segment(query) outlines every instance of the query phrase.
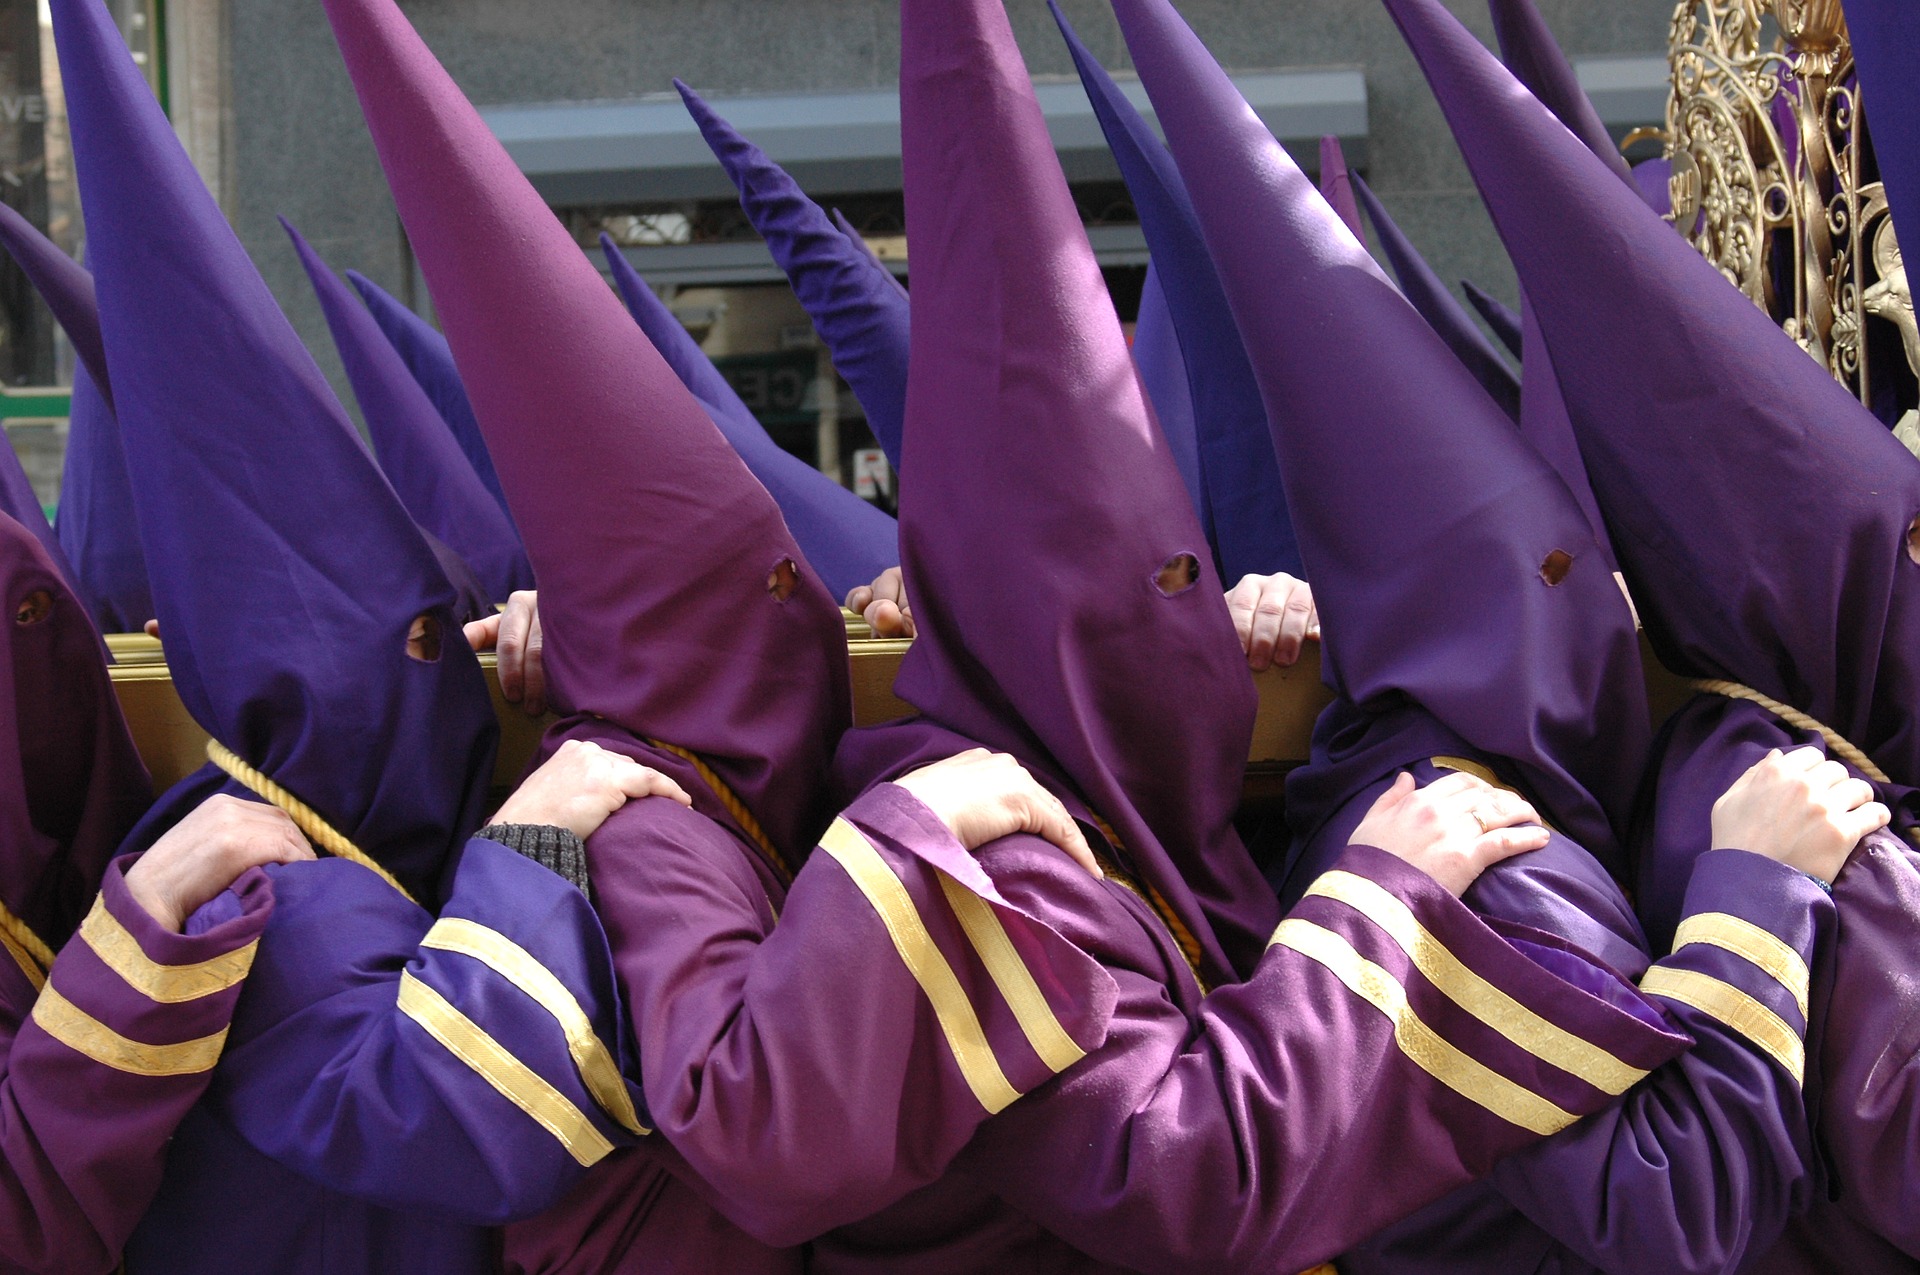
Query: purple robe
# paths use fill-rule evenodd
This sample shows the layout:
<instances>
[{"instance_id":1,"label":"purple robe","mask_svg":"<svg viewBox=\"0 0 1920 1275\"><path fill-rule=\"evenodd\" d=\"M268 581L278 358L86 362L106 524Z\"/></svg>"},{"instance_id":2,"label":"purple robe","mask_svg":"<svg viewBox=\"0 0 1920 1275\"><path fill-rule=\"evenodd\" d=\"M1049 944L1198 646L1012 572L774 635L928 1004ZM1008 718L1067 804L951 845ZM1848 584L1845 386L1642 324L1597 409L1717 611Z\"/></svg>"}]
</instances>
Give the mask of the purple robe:
<instances>
[{"instance_id":1,"label":"purple robe","mask_svg":"<svg viewBox=\"0 0 1920 1275\"><path fill-rule=\"evenodd\" d=\"M695 812L652 802L617 814L588 843L594 887L633 1014L651 1111L702 1193L750 1234L775 1245L812 1239L812 1266L820 1270L1170 1268L1222 1262L1235 1269L1302 1269L1474 1175L1539 1134L1509 1118L1571 1120L1611 1101L1596 1087L1544 1063L1426 981L1390 933L1403 906L1460 961L1526 1007L1521 1016L1569 1030L1636 1074L1657 1065L1684 1044L1652 1007L1601 965L1522 925L1490 930L1426 877L1365 846L1347 851L1330 888L1298 908L1249 981L1205 994L1164 915L1115 874L1099 883L1044 841L1010 836L971 856L905 791L880 781L853 800L787 889L684 766ZM1394 1032L1421 1032L1354 993L1335 971L1357 951L1406 988L1412 1016L1506 1078L1499 1116L1414 1063ZM841 754L842 781L855 788L962 750L969 743L924 722L850 734ZM593 1207L565 1208L510 1232L510 1253L593 1223ZM945 960L962 1004L907 967L909 952ZM1368 1181L1363 1204L1324 1209L1329 1180ZM580 721L560 730L632 752L613 728ZM618 1251L567 1270L619 1270ZM988 909L1011 945L986 942ZM1039 1001L1015 997L1022 969ZM1398 1166L1384 1183L1374 1179L1390 1152Z\"/></svg>"},{"instance_id":2,"label":"purple robe","mask_svg":"<svg viewBox=\"0 0 1920 1275\"><path fill-rule=\"evenodd\" d=\"M26 939L0 931L0 1268L49 1272L108 1271L155 1192L175 1129L206 1088L273 899L271 887L257 870L233 883L228 923L196 936L165 931L131 896L123 878L130 861L109 859L150 798L149 782L119 712L90 618L31 536L15 522L0 518L0 574L9 616L45 591L46 608L0 628L0 793L0 907L56 955L47 969Z\"/></svg>"}]
</instances>

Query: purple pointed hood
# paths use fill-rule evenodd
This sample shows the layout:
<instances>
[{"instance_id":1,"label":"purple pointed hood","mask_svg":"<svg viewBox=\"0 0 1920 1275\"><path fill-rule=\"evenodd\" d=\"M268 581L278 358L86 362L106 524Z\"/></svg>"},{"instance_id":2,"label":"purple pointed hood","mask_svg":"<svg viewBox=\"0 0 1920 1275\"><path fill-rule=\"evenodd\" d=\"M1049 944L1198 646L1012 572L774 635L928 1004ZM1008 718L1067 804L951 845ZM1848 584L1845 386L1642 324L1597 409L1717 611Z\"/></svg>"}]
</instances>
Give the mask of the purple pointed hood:
<instances>
[{"instance_id":1,"label":"purple pointed hood","mask_svg":"<svg viewBox=\"0 0 1920 1275\"><path fill-rule=\"evenodd\" d=\"M1362 179L1352 178L1352 188L1373 227L1403 294L1509 417L1518 420L1521 412L1520 379L1390 216L1382 203Z\"/></svg>"},{"instance_id":2,"label":"purple pointed hood","mask_svg":"<svg viewBox=\"0 0 1920 1275\"><path fill-rule=\"evenodd\" d=\"M868 254L886 273L887 279L902 296L906 295L906 289L899 279L888 269L878 253L846 216L840 208L834 207L828 210L832 223L850 242L864 249Z\"/></svg>"},{"instance_id":3,"label":"purple pointed hood","mask_svg":"<svg viewBox=\"0 0 1920 1275\"><path fill-rule=\"evenodd\" d=\"M40 542L50 560L71 588L77 589L78 575L65 553L16 452L0 430L0 511L30 531Z\"/></svg>"},{"instance_id":4,"label":"purple pointed hood","mask_svg":"<svg viewBox=\"0 0 1920 1275\"><path fill-rule=\"evenodd\" d=\"M1498 299L1470 280L1462 279L1461 286L1470 303L1510 353L1523 359L1522 322L1520 316Z\"/></svg>"},{"instance_id":5,"label":"purple pointed hood","mask_svg":"<svg viewBox=\"0 0 1920 1275\"><path fill-rule=\"evenodd\" d=\"M106 632L134 632L155 615L143 552L140 545L118 425L113 415L94 283L91 274L10 207L0 204L0 243L21 267L67 334L80 360L74 372L60 501L55 529L75 586L100 627Z\"/></svg>"},{"instance_id":6,"label":"purple pointed hood","mask_svg":"<svg viewBox=\"0 0 1920 1275\"><path fill-rule=\"evenodd\" d=\"M101 642L84 609L35 538L15 521L0 515L0 644L6 648L0 659L0 901L55 950L72 934L98 889L108 863L151 799L150 780L131 740L101 654Z\"/></svg>"},{"instance_id":7,"label":"purple pointed hood","mask_svg":"<svg viewBox=\"0 0 1920 1275\"><path fill-rule=\"evenodd\" d=\"M832 595L843 598L854 587L867 584L899 561L895 519L778 446L675 316L632 267L610 237L602 235L601 245L615 284L635 321L780 507L787 526Z\"/></svg>"},{"instance_id":8,"label":"purple pointed hood","mask_svg":"<svg viewBox=\"0 0 1920 1275\"><path fill-rule=\"evenodd\" d=\"M283 218L281 223L291 239L317 295L361 410L379 463L415 522L459 555L475 575L484 597L502 603L513 591L533 588L533 574L515 528L482 482L434 406L371 315L300 233Z\"/></svg>"},{"instance_id":9,"label":"purple pointed hood","mask_svg":"<svg viewBox=\"0 0 1920 1275\"><path fill-rule=\"evenodd\" d=\"M1123 32L1188 185L1266 396L1290 426L1274 434L1324 627L1326 668L1336 691L1366 712L1390 714L1412 699L1483 755L1509 761L1545 814L1611 866L1621 866L1612 826L1621 826L1643 761L1649 731L1637 644L1629 611L1576 503L1479 384L1386 278L1264 126L1241 103L1228 77L1165 0L1114 0Z\"/></svg>"},{"instance_id":10,"label":"purple pointed hood","mask_svg":"<svg viewBox=\"0 0 1920 1275\"><path fill-rule=\"evenodd\" d=\"M110 407L111 399L93 279L84 267L63 251L12 207L0 202L0 245L24 272L67 335L82 366L90 373Z\"/></svg>"},{"instance_id":11,"label":"purple pointed hood","mask_svg":"<svg viewBox=\"0 0 1920 1275\"><path fill-rule=\"evenodd\" d=\"M783 849L808 845L819 829L827 764L851 711L842 615L783 524L778 507L657 352L391 0L327 0L326 8L400 212L539 579L550 699L566 711L597 714L640 736L656 738L704 756Z\"/></svg>"},{"instance_id":12,"label":"purple pointed hood","mask_svg":"<svg viewBox=\"0 0 1920 1275\"><path fill-rule=\"evenodd\" d=\"M1300 559L1259 388L1177 167L1149 125L1075 33L1055 0L1048 1L1136 208L1180 344L1188 374L1208 521L1205 525L1224 579L1283 571L1300 575Z\"/></svg>"},{"instance_id":13,"label":"purple pointed hood","mask_svg":"<svg viewBox=\"0 0 1920 1275\"><path fill-rule=\"evenodd\" d=\"M1920 465L1864 408L1555 121L1453 17L1432 0L1388 0L1388 6L1432 84L1514 262L1552 360L1589 472L1655 648L1676 672L1736 680L1811 714L1864 749L1899 782L1920 782L1920 739L1912 706L1920 703L1920 573L1909 532L1920 509Z\"/></svg>"},{"instance_id":14,"label":"purple pointed hood","mask_svg":"<svg viewBox=\"0 0 1920 1275\"><path fill-rule=\"evenodd\" d=\"M454 591L195 171L100 0L51 0L81 192L94 233L91 252L120 425L174 684L192 715L214 738L304 801L420 898L480 816L498 731L477 662L453 625ZM410 628L424 615L440 627L439 658L420 662L406 653Z\"/></svg>"},{"instance_id":15,"label":"purple pointed hood","mask_svg":"<svg viewBox=\"0 0 1920 1275\"><path fill-rule=\"evenodd\" d=\"M512 515L446 338L425 320L359 272L350 269L345 273L360 295L382 331L434 405L483 484L512 522Z\"/></svg>"},{"instance_id":16,"label":"purple pointed hood","mask_svg":"<svg viewBox=\"0 0 1920 1275\"><path fill-rule=\"evenodd\" d=\"M1232 828L1255 700L1199 525L1165 444L1155 429L1110 299L1057 159L1004 10L998 0L905 0L902 7L903 166L913 265L913 345L901 501L903 563L919 629L895 689L934 723L1067 778L1085 802L1116 829L1136 872L1163 895L1200 941L1202 971L1213 980L1231 977L1225 948L1200 909L1201 897L1238 897L1258 875Z\"/></svg>"},{"instance_id":17,"label":"purple pointed hood","mask_svg":"<svg viewBox=\"0 0 1920 1275\"><path fill-rule=\"evenodd\" d=\"M1132 346L1133 358L1162 434L1168 445L1203 529L1211 526L1202 476L1193 398L1185 360L1174 321L1154 264L1149 261L1141 292Z\"/></svg>"},{"instance_id":18,"label":"purple pointed hood","mask_svg":"<svg viewBox=\"0 0 1920 1275\"><path fill-rule=\"evenodd\" d=\"M1352 174L1345 161L1344 152L1337 137L1329 135L1322 137L1320 143L1320 171L1318 185L1323 197L1335 210L1356 239L1364 244L1365 237L1352 186Z\"/></svg>"},{"instance_id":19,"label":"purple pointed hood","mask_svg":"<svg viewBox=\"0 0 1920 1275\"><path fill-rule=\"evenodd\" d=\"M1920 246L1920 85L1915 76L1916 56L1920 54L1920 9L1907 0L1842 0L1875 159L1888 197L1892 219L1903 246L1920 258Z\"/></svg>"},{"instance_id":20,"label":"purple pointed hood","mask_svg":"<svg viewBox=\"0 0 1920 1275\"><path fill-rule=\"evenodd\" d=\"M1522 84L1622 180L1633 183L1631 170L1585 91L1580 86L1574 69L1532 0L1488 0L1502 61Z\"/></svg>"},{"instance_id":21,"label":"purple pointed hood","mask_svg":"<svg viewBox=\"0 0 1920 1275\"><path fill-rule=\"evenodd\" d=\"M690 87L674 80L692 116L739 193L743 210L766 242L827 347L840 374L847 379L891 465L899 471L906 390L909 319L906 298L898 284L861 241L843 232L785 171L711 109Z\"/></svg>"},{"instance_id":22,"label":"purple pointed hood","mask_svg":"<svg viewBox=\"0 0 1920 1275\"><path fill-rule=\"evenodd\" d=\"M55 531L77 575L79 588L100 628L106 632L138 632L156 614L119 424L106 397L84 363L75 368L69 412L69 427Z\"/></svg>"}]
</instances>

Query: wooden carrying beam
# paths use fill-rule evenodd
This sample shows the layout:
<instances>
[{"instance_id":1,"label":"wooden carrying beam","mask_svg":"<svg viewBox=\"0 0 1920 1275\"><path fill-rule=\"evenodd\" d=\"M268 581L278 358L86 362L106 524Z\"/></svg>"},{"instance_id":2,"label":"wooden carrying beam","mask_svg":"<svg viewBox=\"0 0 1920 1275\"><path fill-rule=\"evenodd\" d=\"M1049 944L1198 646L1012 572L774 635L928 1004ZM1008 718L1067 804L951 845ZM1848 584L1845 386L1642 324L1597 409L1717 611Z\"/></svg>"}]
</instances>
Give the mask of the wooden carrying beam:
<instances>
[{"instance_id":1,"label":"wooden carrying beam","mask_svg":"<svg viewBox=\"0 0 1920 1275\"><path fill-rule=\"evenodd\" d=\"M111 675L137 746L160 792L205 763L206 732L188 715L173 685L159 641L141 635L111 635L106 639L117 660ZM1246 796L1251 801L1276 802L1286 773L1307 759L1314 721L1332 696L1321 682L1320 646L1309 642L1296 665L1253 675L1260 698L1248 760ZM850 625L849 649L856 724L872 725L910 715L914 709L893 694L893 682L910 641L854 636L866 627ZM487 652L480 657L502 730L493 787L502 792L518 780L552 717L531 718L501 697L494 655ZM1649 699L1656 723L1665 719L1690 694L1684 682L1662 668L1643 643Z\"/></svg>"},{"instance_id":2,"label":"wooden carrying beam","mask_svg":"<svg viewBox=\"0 0 1920 1275\"><path fill-rule=\"evenodd\" d=\"M143 635L109 635L108 644L116 657L111 676L137 745L159 792L198 769L206 760L207 734L188 714L176 692L159 642ZM1311 644L1296 667L1256 675L1261 700L1249 760L1252 779L1282 775L1307 757L1313 721L1330 696L1319 680L1319 649ZM850 651L855 723L868 726L910 715L912 708L893 694L893 681L910 641L850 636ZM494 783L497 788L511 785L519 777L552 716L533 720L501 696L493 653L480 656L502 729Z\"/></svg>"}]
</instances>

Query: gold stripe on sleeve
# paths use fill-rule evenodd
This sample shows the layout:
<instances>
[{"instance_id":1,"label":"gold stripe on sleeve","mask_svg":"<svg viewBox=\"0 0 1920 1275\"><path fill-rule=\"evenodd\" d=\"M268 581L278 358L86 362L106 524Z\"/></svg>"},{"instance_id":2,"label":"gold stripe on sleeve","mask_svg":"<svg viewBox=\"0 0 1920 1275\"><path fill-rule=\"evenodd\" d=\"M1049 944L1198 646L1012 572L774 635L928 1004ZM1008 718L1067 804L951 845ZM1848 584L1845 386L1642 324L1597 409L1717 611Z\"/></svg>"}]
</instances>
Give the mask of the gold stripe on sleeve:
<instances>
[{"instance_id":1,"label":"gold stripe on sleeve","mask_svg":"<svg viewBox=\"0 0 1920 1275\"><path fill-rule=\"evenodd\" d=\"M613 1150L612 1145L574 1104L433 989L407 972L402 972L397 1007L498 1092L553 1135L577 1162L590 1168Z\"/></svg>"},{"instance_id":2,"label":"gold stripe on sleeve","mask_svg":"<svg viewBox=\"0 0 1920 1275\"><path fill-rule=\"evenodd\" d=\"M1674 951L1695 943L1717 947L1742 957L1782 985L1793 998L1803 1019L1807 1016L1810 979L1808 966L1796 950L1777 936L1742 918L1730 914L1713 912L1690 916L1681 923L1675 934Z\"/></svg>"},{"instance_id":3,"label":"gold stripe on sleeve","mask_svg":"<svg viewBox=\"0 0 1920 1275\"><path fill-rule=\"evenodd\" d=\"M1464 1053L1419 1018L1410 1005L1404 988L1387 969L1362 956L1344 937L1304 919L1287 918L1275 932L1274 941L1322 964L1355 994L1383 1013L1393 1025L1394 1039L1408 1059L1449 1088L1503 1120L1545 1137L1574 1123L1578 1117Z\"/></svg>"},{"instance_id":4,"label":"gold stripe on sleeve","mask_svg":"<svg viewBox=\"0 0 1920 1275\"><path fill-rule=\"evenodd\" d=\"M990 1114L1001 1111L1021 1095L1007 1079L987 1039L977 1013L944 954L938 948L903 884L860 832L844 819L836 819L818 843L851 877L882 921L901 959L931 1003L943 1033L966 1082L977 1099Z\"/></svg>"},{"instance_id":5,"label":"gold stripe on sleeve","mask_svg":"<svg viewBox=\"0 0 1920 1275\"><path fill-rule=\"evenodd\" d=\"M199 1074L211 1070L218 1060L228 1035L227 1028L208 1036L168 1045L148 1044L126 1038L71 1003L50 983L39 992L31 1017L52 1037L96 1062L126 1073L150 1078Z\"/></svg>"},{"instance_id":6,"label":"gold stripe on sleeve","mask_svg":"<svg viewBox=\"0 0 1920 1275\"><path fill-rule=\"evenodd\" d=\"M941 871L937 873L944 895L994 982L1012 1010L1021 1029L1041 1061L1055 1074L1085 1057L1085 1052L1065 1030L990 905Z\"/></svg>"},{"instance_id":7,"label":"gold stripe on sleeve","mask_svg":"<svg viewBox=\"0 0 1920 1275\"><path fill-rule=\"evenodd\" d=\"M1805 1046L1798 1034L1774 1012L1742 990L1713 977L1695 971L1656 965L1640 980L1641 992L1680 1002L1701 1011L1740 1034L1780 1064L1798 1084L1803 1083Z\"/></svg>"},{"instance_id":8,"label":"gold stripe on sleeve","mask_svg":"<svg viewBox=\"0 0 1920 1275\"><path fill-rule=\"evenodd\" d=\"M582 1081L598 1105L623 1128L642 1137L651 1132L642 1125L610 1051L594 1031L589 1018L571 991L527 950L495 930L465 918L445 917L438 920L422 941L421 946L461 954L483 963L537 1003L559 1022Z\"/></svg>"},{"instance_id":9,"label":"gold stripe on sleeve","mask_svg":"<svg viewBox=\"0 0 1920 1275\"><path fill-rule=\"evenodd\" d=\"M1601 1047L1535 1013L1464 964L1422 924L1405 903L1374 881L1343 870L1324 873L1306 893L1336 900L1356 910L1386 934L1407 954L1424 978L1455 1003L1520 1048L1609 1094L1620 1094L1648 1074Z\"/></svg>"},{"instance_id":10,"label":"gold stripe on sleeve","mask_svg":"<svg viewBox=\"0 0 1920 1275\"><path fill-rule=\"evenodd\" d=\"M246 978L257 951L257 939L240 948L202 962L185 965L168 965L151 960L123 924L107 909L103 898L98 897L79 930L80 936L102 961L135 990L155 1001L168 1004L186 1002L225 991Z\"/></svg>"}]
</instances>

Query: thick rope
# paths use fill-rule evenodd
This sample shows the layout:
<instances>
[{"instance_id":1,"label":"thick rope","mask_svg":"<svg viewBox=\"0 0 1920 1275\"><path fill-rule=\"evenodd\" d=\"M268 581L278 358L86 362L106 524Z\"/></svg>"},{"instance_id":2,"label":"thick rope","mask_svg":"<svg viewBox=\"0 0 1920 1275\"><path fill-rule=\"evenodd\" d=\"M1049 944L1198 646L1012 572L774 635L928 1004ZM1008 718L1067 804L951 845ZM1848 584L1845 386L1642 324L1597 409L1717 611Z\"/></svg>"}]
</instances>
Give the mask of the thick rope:
<instances>
[{"instance_id":1,"label":"thick rope","mask_svg":"<svg viewBox=\"0 0 1920 1275\"><path fill-rule=\"evenodd\" d=\"M1167 928L1192 971L1203 993L1211 990L1202 970L1202 948L1197 938L1162 894L1151 882L1138 880L1096 852L1096 858L1108 875L1146 901ZM1097 813L1090 816L1103 836L1118 854L1127 854L1125 845L1111 825Z\"/></svg>"},{"instance_id":2,"label":"thick rope","mask_svg":"<svg viewBox=\"0 0 1920 1275\"><path fill-rule=\"evenodd\" d=\"M50 970L56 955L45 942L23 921L0 903L0 928L10 940L38 963L43 972Z\"/></svg>"},{"instance_id":3,"label":"thick rope","mask_svg":"<svg viewBox=\"0 0 1920 1275\"><path fill-rule=\"evenodd\" d=\"M747 806L705 761L689 750L650 736L647 742L688 762L729 815L763 853L769 861L787 880L791 881L793 873L785 858L774 845Z\"/></svg>"},{"instance_id":4,"label":"thick rope","mask_svg":"<svg viewBox=\"0 0 1920 1275\"><path fill-rule=\"evenodd\" d=\"M1890 779L1864 752L1838 733L1800 710L1779 702L1745 685L1731 681L1712 679L1694 679L1687 684L1696 691L1754 703L1796 728L1813 731L1821 735L1829 750L1877 783L1891 783Z\"/></svg>"},{"instance_id":5,"label":"thick rope","mask_svg":"<svg viewBox=\"0 0 1920 1275\"><path fill-rule=\"evenodd\" d=\"M264 800L283 810L314 846L342 859L358 864L373 872L412 902L418 902L395 877L330 825L323 817L269 777L253 767L218 741L209 739L206 753L212 762L239 783Z\"/></svg>"}]
</instances>

